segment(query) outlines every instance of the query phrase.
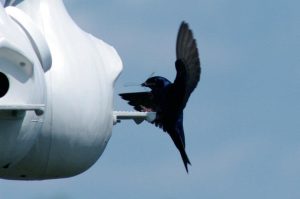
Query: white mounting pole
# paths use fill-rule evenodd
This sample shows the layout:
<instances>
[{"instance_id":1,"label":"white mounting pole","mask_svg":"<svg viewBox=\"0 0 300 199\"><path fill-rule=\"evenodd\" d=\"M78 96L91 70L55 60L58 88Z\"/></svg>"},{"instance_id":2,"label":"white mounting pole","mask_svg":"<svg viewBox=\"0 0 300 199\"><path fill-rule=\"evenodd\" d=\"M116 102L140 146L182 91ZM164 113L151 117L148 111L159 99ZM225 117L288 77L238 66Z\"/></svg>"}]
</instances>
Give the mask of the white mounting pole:
<instances>
[{"instance_id":1,"label":"white mounting pole","mask_svg":"<svg viewBox=\"0 0 300 199\"><path fill-rule=\"evenodd\" d=\"M33 111L39 116L44 114L45 105L43 104L29 104L19 105L21 104L16 105L10 104L12 105L2 105L1 103L0 108L0 112L3 111Z\"/></svg>"},{"instance_id":2,"label":"white mounting pole","mask_svg":"<svg viewBox=\"0 0 300 199\"><path fill-rule=\"evenodd\" d=\"M141 123L145 120L151 123L152 122L155 120L156 116L156 112L145 112L127 111L114 111L113 114L114 121L114 125L120 122L122 121L120 120L134 120L136 124L140 124Z\"/></svg>"}]
</instances>

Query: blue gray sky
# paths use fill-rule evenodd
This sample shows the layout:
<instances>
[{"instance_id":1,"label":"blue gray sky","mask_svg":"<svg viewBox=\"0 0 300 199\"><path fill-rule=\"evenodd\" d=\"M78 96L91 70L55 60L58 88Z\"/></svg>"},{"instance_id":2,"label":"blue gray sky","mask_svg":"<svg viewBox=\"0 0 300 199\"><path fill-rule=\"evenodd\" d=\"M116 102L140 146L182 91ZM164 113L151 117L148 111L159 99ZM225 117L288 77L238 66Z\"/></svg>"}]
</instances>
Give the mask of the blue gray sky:
<instances>
[{"instance_id":1,"label":"blue gray sky","mask_svg":"<svg viewBox=\"0 0 300 199\"><path fill-rule=\"evenodd\" d=\"M295 199L300 198L299 186L300 182L300 106L299 102L300 96L300 2L295 0L254 0L250 1L230 0L214 0L210 1L198 0L175 1L157 0L119 0L103 1L65 0L66 5L73 19L86 31L102 39L115 47L123 60L124 70L116 84L116 93L143 90L138 87L124 87L129 83L141 83L154 72L172 80L175 76L175 40L180 21L185 20L190 24L198 43L202 66L202 71L200 84L192 95L185 111L186 149L192 163L189 174L187 175L178 152L168 136L150 124L144 123L138 126L131 122L123 122L114 127L112 136L104 153L93 167L81 175L67 179L32 182L25 182L0 180L0 198L49 199L115 198L144 199L156 198L177 199L185 198L196 199L202 198L209 199L227 198L231 199L276 198ZM131 108L116 95L115 102L115 110L131 110Z\"/></svg>"}]
</instances>

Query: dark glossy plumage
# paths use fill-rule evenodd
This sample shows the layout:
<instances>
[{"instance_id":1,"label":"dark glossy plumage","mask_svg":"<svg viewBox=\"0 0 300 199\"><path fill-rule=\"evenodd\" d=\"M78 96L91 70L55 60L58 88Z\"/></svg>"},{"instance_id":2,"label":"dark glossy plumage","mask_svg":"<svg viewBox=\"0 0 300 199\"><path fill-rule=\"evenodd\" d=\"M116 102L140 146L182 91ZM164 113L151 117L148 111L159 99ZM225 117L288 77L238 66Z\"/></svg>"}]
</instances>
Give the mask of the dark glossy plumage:
<instances>
[{"instance_id":1,"label":"dark glossy plumage","mask_svg":"<svg viewBox=\"0 0 300 199\"><path fill-rule=\"evenodd\" d=\"M153 123L157 126L161 128L169 134L180 153L187 172L189 171L187 166L190 162L185 150L185 139L183 125L183 111L191 94L196 87L200 79L200 74L201 72L199 56L197 46L191 30L189 28L187 23L182 22L178 33L176 45L176 55L177 59L175 63L175 67L177 72L176 77L173 83L163 77L157 76L147 79L142 85L142 86L151 88L151 92L125 93L119 95L137 110L140 111L154 111L158 113Z\"/></svg>"}]
</instances>

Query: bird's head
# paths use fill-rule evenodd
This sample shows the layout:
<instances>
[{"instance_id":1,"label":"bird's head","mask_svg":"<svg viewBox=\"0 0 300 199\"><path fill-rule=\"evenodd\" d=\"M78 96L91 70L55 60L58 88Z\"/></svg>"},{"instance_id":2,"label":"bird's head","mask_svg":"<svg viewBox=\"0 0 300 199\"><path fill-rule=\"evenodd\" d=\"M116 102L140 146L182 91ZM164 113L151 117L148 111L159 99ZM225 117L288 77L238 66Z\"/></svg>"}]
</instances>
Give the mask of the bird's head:
<instances>
[{"instance_id":1,"label":"bird's head","mask_svg":"<svg viewBox=\"0 0 300 199\"><path fill-rule=\"evenodd\" d=\"M151 89L159 89L163 88L168 85L172 83L167 79L163 77L157 76L152 77L148 78L145 82L141 84L144 87L149 87Z\"/></svg>"}]
</instances>

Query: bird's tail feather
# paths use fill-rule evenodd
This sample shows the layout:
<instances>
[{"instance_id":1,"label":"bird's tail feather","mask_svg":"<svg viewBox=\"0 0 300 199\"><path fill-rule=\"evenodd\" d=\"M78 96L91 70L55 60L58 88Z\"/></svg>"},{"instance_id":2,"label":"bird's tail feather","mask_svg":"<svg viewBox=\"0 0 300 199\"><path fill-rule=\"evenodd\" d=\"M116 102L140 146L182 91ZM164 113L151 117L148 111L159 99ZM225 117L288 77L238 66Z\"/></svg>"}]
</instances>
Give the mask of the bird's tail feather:
<instances>
[{"instance_id":1,"label":"bird's tail feather","mask_svg":"<svg viewBox=\"0 0 300 199\"><path fill-rule=\"evenodd\" d=\"M188 164L191 165L191 164L187 155L185 149L181 150L179 150L180 153L184 164L185 168L188 174Z\"/></svg>"},{"instance_id":2,"label":"bird's tail feather","mask_svg":"<svg viewBox=\"0 0 300 199\"><path fill-rule=\"evenodd\" d=\"M185 148L182 141L178 135L177 133L172 133L172 136L170 133L170 136L172 139L174 143L179 151L183 161L185 168L188 174L188 164L191 165L190 161L186 153Z\"/></svg>"}]
</instances>

